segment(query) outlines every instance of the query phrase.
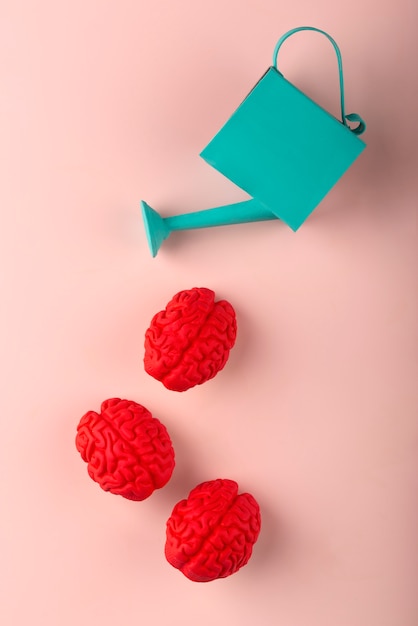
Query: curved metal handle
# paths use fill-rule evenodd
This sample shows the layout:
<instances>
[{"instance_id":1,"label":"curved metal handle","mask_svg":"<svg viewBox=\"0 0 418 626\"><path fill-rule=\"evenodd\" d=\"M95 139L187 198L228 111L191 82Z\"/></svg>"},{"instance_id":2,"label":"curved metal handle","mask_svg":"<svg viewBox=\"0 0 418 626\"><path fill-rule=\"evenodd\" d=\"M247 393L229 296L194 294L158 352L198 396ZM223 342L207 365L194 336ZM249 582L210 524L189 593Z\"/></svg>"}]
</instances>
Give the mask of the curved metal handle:
<instances>
[{"instance_id":1,"label":"curved metal handle","mask_svg":"<svg viewBox=\"0 0 418 626\"><path fill-rule=\"evenodd\" d=\"M333 46L336 53L339 72L340 96L341 118L344 125L355 134L360 135L365 131L366 125L363 119L358 114L354 113L346 115L345 111L344 92L344 84L342 60L341 52L336 42L329 34L322 30L314 27L306 26L302 26L290 30L283 35L276 44L273 54L273 66L278 69L277 64L278 55L280 48L286 39L297 32L308 30L317 32L326 36ZM348 125L347 120L359 122L356 127L352 128Z\"/></svg>"}]
</instances>

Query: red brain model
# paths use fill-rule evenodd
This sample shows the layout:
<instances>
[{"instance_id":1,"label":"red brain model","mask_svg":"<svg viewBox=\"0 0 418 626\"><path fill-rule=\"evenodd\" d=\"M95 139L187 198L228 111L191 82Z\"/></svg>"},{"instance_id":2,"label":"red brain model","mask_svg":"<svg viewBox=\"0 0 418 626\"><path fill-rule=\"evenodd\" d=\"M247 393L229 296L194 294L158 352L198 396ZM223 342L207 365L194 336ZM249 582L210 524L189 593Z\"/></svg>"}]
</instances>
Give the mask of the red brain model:
<instances>
[{"instance_id":1,"label":"red brain model","mask_svg":"<svg viewBox=\"0 0 418 626\"><path fill-rule=\"evenodd\" d=\"M83 416L77 428L76 446L83 460L88 463L88 473L104 490L137 501L143 500L152 494L154 490L163 487L171 477L175 464L173 447L165 426L144 407L132 401L114 398L102 402L100 414L90 410Z\"/></svg>"},{"instance_id":2,"label":"red brain model","mask_svg":"<svg viewBox=\"0 0 418 626\"><path fill-rule=\"evenodd\" d=\"M183 500L176 504L167 523L167 538L165 548L165 554L169 563L181 571L190 580L198 582L206 582L226 577L234 573L247 563L252 553L253 546L257 540L260 530L260 511L256 500L248 493L238 495L238 484L232 480L216 479L199 485L191 491L187 500Z\"/></svg>"},{"instance_id":3,"label":"red brain model","mask_svg":"<svg viewBox=\"0 0 418 626\"><path fill-rule=\"evenodd\" d=\"M224 300L216 302L214 292L206 288L195 288L177 293L167 305L165 309L154 316L145 335L145 349L144 364L146 372L163 383L166 388L180 392L203 383L212 378L225 366L236 338L236 321L235 312L230 303Z\"/></svg>"}]
</instances>

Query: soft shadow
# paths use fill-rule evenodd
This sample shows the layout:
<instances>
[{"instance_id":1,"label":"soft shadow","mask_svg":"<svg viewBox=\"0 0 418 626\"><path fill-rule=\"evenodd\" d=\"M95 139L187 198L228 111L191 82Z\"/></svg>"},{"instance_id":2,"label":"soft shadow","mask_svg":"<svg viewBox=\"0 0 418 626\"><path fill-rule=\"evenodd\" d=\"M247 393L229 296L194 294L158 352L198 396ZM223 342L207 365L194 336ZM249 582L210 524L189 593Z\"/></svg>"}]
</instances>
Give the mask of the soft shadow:
<instances>
[{"instance_id":1,"label":"soft shadow","mask_svg":"<svg viewBox=\"0 0 418 626\"><path fill-rule=\"evenodd\" d=\"M259 504L261 513L261 528L259 537L254 547L253 554L251 558L251 568L253 572L263 574L266 564L273 562L280 562L280 558L284 551L286 542L284 521L277 516L273 509L269 506L268 501L258 496L257 500Z\"/></svg>"},{"instance_id":2,"label":"soft shadow","mask_svg":"<svg viewBox=\"0 0 418 626\"><path fill-rule=\"evenodd\" d=\"M204 479L199 472L199 460L193 450L192 444L187 442L186 438L181 434L181 430L170 424L170 434L175 452L175 458L176 464L171 479L164 487L153 494L154 505L161 511L171 511L175 504L179 501L187 498L190 491Z\"/></svg>"}]
</instances>

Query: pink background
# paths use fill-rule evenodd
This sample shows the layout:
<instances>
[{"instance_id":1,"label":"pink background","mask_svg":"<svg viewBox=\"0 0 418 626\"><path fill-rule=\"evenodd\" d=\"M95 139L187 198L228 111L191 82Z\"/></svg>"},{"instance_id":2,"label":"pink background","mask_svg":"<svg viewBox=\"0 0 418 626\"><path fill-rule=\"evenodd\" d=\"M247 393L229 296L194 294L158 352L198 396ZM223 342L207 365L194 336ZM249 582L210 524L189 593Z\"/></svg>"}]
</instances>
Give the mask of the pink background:
<instances>
[{"instance_id":1,"label":"pink background","mask_svg":"<svg viewBox=\"0 0 418 626\"><path fill-rule=\"evenodd\" d=\"M53 626L134 624L336 626L412 626L418 622L417 223L417 12L415 0L338 2L297 0L285 6L278 1L106 0L7 0L2 3L0 40L1 270L1 329L2 374L1 415L1 540L0 622L5 625ZM325 29L339 42L344 58L347 110L359 112L368 122L365 152L296 235L278 221L173 234L155 260L149 256L138 203L143 198L165 215L241 200L246 196L197 156L270 64L275 42L284 31L304 23ZM262 510L263 528L250 563L233 577L207 584L191 583L163 559L165 523L175 502L199 482L218 477L232 478L257 497ZM177 454L177 467L169 485L141 504L104 493L89 478L73 442L80 415L112 395L133 399L146 405L169 428ZM142 371L143 336L151 318L177 291L194 286L210 287L236 307L239 337L226 367L216 379L183 394L172 393ZM288 41L281 57L282 69L290 79L337 116L338 92L335 56L327 40L307 32Z\"/></svg>"}]
</instances>

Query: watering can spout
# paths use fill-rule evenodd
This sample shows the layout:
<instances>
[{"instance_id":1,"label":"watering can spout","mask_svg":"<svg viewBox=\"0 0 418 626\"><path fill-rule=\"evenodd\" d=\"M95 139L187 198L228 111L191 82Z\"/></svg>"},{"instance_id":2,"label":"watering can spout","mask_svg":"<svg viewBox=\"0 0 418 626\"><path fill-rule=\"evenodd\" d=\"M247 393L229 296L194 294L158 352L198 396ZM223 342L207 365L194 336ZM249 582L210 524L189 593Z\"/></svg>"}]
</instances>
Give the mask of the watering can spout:
<instances>
[{"instance_id":1,"label":"watering can spout","mask_svg":"<svg viewBox=\"0 0 418 626\"><path fill-rule=\"evenodd\" d=\"M147 240L152 256L156 256L164 240L169 236L172 231L220 226L277 219L275 214L255 199L250 199L245 201L204 210L176 215L164 218L144 201L141 201L142 214Z\"/></svg>"}]
</instances>

